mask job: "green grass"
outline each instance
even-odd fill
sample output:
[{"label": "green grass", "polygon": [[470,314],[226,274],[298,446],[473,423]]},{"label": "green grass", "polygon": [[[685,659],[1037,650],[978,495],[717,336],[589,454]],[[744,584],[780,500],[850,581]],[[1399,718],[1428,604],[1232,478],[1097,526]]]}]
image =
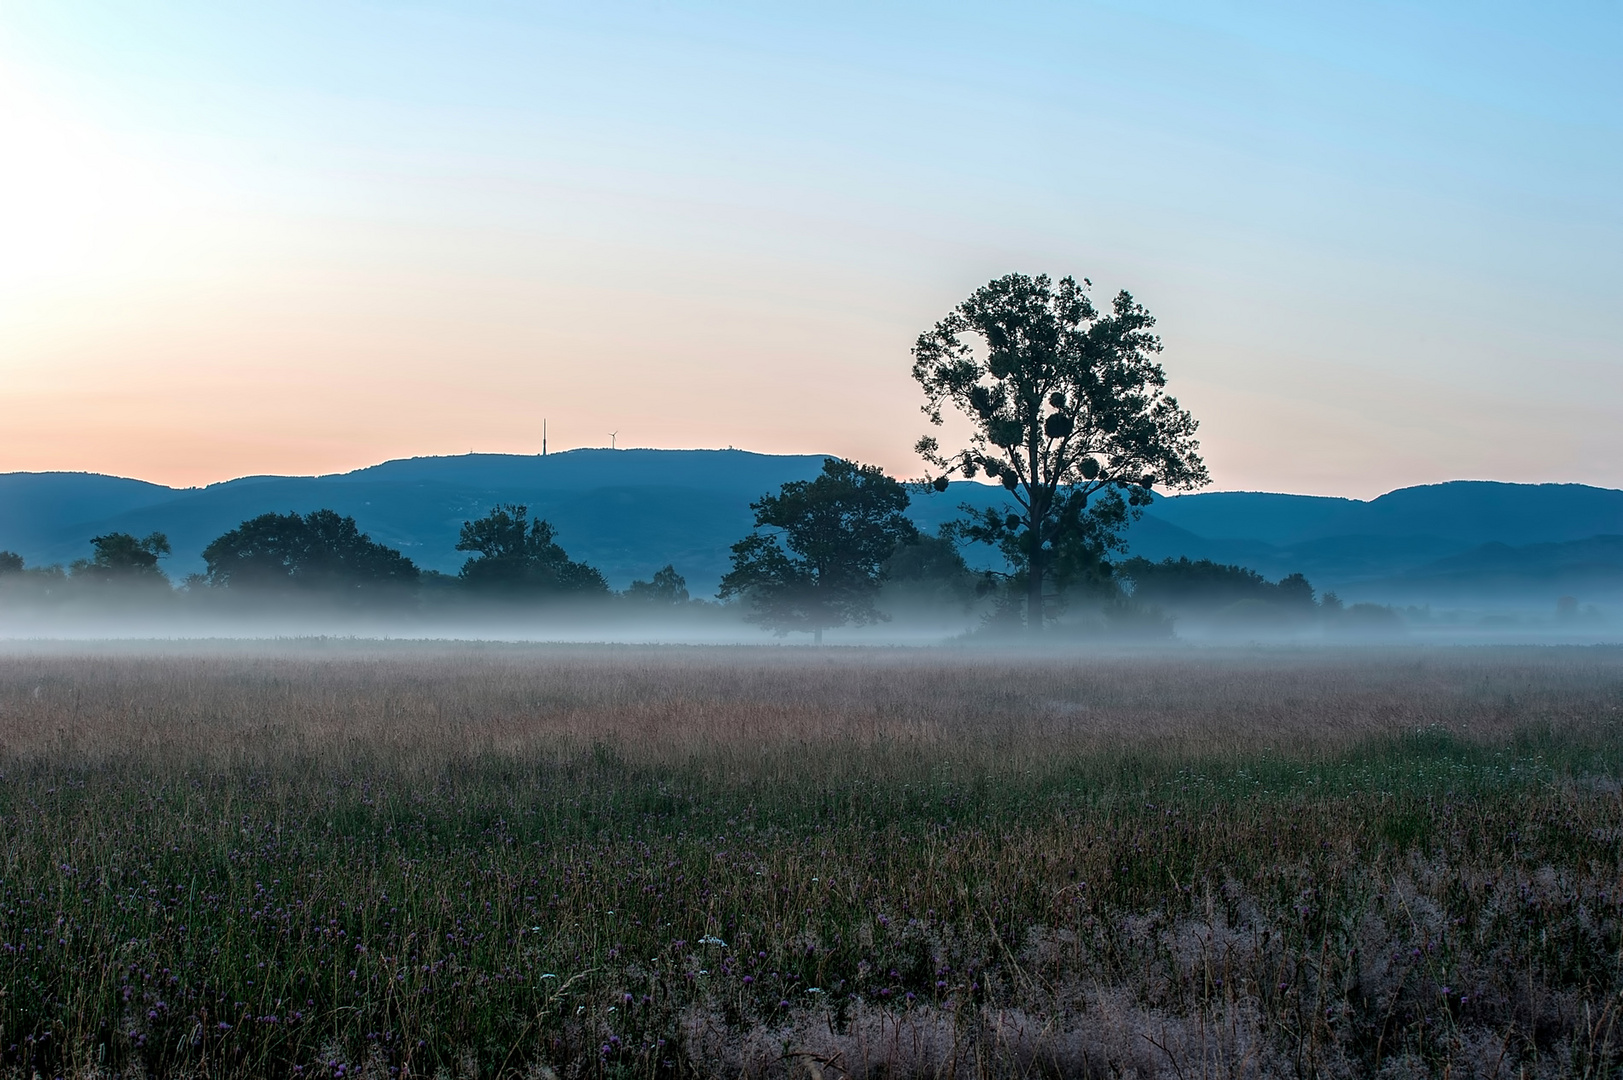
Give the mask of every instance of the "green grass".
[{"label": "green grass", "polygon": [[[1438,722],[1333,726],[1394,692],[1361,658],[1229,657],[1172,672],[1202,685],[1160,692],[1186,712],[1137,737],[1060,734],[1027,697],[991,694],[985,730],[943,739],[905,709],[813,735],[772,710],[790,693],[796,714],[847,710],[871,660],[849,655],[802,684],[781,658],[617,656],[579,666],[523,653],[467,675],[467,656],[435,659],[410,704],[373,700],[407,676],[354,659],[116,661],[58,657],[14,660],[0,678],[8,755],[0,788],[0,1062],[19,1075],[520,1075],[543,1064],[562,1075],[651,1076],[824,1069],[824,1075],[1064,1075],[1129,1069],[1171,1075],[1360,1075],[1387,1069],[1599,1074],[1618,1068],[1623,900],[1623,747],[1615,718],[1623,661],[1594,657],[1579,678],[1560,655],[1523,657],[1518,703],[1477,687],[1478,656],[1443,655],[1410,681]],[[1328,727],[1230,737],[1242,702],[1235,670],[1267,677],[1253,701],[1292,696]],[[465,725],[512,706],[472,695],[505,678],[514,702],[547,688],[552,703],[482,736]],[[628,736],[624,717],[655,706],[690,719],[658,744]],[[1094,667],[1067,674],[1073,698],[1109,699]],[[1166,675],[1165,660],[1125,659],[1121,686]],[[648,679],[598,700],[605,674],[642,664]],[[1327,669],[1353,675],[1314,699]],[[375,706],[378,722],[341,722]]]}]

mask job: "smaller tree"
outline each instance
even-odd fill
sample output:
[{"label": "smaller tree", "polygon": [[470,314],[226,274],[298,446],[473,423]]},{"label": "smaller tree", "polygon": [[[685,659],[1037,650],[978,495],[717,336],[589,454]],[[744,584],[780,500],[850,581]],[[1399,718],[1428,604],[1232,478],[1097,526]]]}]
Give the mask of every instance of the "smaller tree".
[{"label": "smaller tree", "polygon": [[912,542],[899,544],[883,566],[885,578],[882,601],[893,613],[899,608],[956,608],[967,613],[985,591],[982,576],[970,569],[955,543],[955,529],[943,525],[936,536],[920,534]]},{"label": "smaller tree", "polygon": [[751,609],[748,618],[782,636],[790,632],[810,632],[820,645],[825,628],[853,623],[861,625],[883,620],[873,601],[884,579],[884,566],[899,544],[916,541],[917,529],[904,513],[910,501],[904,486],[876,467],[829,457],[817,479],[785,483],[777,495],[770,494],[751,504],[757,529],[732,547],[732,568],[721,581],[720,598],[742,597]]},{"label": "smaller tree", "polygon": [[10,551],[0,551],[0,576],[22,572],[24,568],[24,561],[21,555]]},{"label": "smaller tree", "polygon": [[690,598],[684,577],[675,571],[673,564],[668,564],[653,575],[652,581],[634,580],[626,592],[629,597],[651,604],[673,606],[686,604]]},{"label": "smaller tree", "polygon": [[544,594],[586,596],[608,594],[608,585],[599,570],[571,559],[556,541],[553,525],[543,519],[529,520],[527,505],[500,504],[489,515],[476,521],[464,522],[456,550],[476,552],[460,569],[463,584],[482,591],[527,595]]},{"label": "smaller tree", "polygon": [[95,550],[91,560],[75,560],[70,569],[74,577],[111,582],[167,584],[168,578],[158,566],[159,559],[172,553],[169,542],[163,533],[154,532],[141,539],[127,533],[111,533],[92,538],[91,543]]},{"label": "smaller tree", "polygon": [[360,531],[353,517],[342,516],[327,508],[304,515],[266,513],[245,522],[211,542],[203,551],[208,585],[224,588],[321,592],[351,596],[397,593],[416,584],[420,572],[413,562],[400,552],[372,540],[369,535]]},{"label": "smaller tree", "polygon": [[[1258,602],[1294,611],[1312,611],[1315,607],[1315,589],[1301,573],[1293,573],[1273,583],[1256,571],[1242,566],[1220,564],[1209,560],[1165,559],[1158,563],[1141,557],[1133,557],[1118,566],[1119,577],[1132,585],[1132,595],[1141,601],[1181,610],[1216,609],[1242,602]],[[1334,606],[1341,604],[1332,594],[1327,594],[1327,602]]]}]

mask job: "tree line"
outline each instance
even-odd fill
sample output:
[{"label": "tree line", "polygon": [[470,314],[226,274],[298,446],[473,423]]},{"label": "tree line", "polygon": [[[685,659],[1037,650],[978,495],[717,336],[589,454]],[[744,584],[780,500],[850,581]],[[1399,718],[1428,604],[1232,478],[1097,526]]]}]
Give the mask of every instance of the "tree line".
[{"label": "tree line", "polygon": [[[323,595],[363,602],[399,602],[437,578],[472,592],[506,596],[608,595],[610,589],[599,570],[570,559],[554,538],[554,528],[544,520],[530,518],[527,506],[502,504],[477,520],[464,522],[456,548],[471,553],[457,576],[421,570],[409,557],[362,532],[354,519],[331,510],[259,514],[214,539],[201,551],[205,569],[181,582],[187,590],[217,590],[265,596]],[[45,582],[74,580],[138,588],[173,584],[158,563],[172,552],[167,536],[156,532],[144,538],[117,532],[91,538],[92,555],[68,565],[28,569],[16,553],[0,552],[0,574],[29,574]],[[668,594],[681,580],[668,566],[651,582],[637,582],[634,591]]]},{"label": "tree line", "polygon": [[[1143,623],[1147,607],[1247,601],[1289,608],[1319,603],[1300,574],[1271,584],[1250,570],[1202,562],[1123,559],[1125,530],[1161,490],[1188,492],[1209,482],[1190,413],[1169,394],[1154,317],[1125,290],[1097,307],[1085,279],[1009,274],[980,288],[915,340],[911,373],[924,395],[923,412],[930,425],[943,428],[951,412],[968,438],[951,450],[930,434],[915,445],[931,472],[909,485],[873,466],[830,457],[815,479],[787,483],[753,503],[754,529],[735,544],[717,599],[741,604],[748,618],[782,635],[883,621],[877,598],[886,584],[922,602],[985,606],[988,623],[1037,635],[1081,599],[1100,602],[1103,611]],[[568,557],[549,522],[506,503],[462,526],[456,549],[470,554],[456,576],[423,570],[334,511],[259,515],[213,540],[202,552],[206,570],[184,582],[187,589],[282,595],[319,594],[387,604],[435,587],[506,600],[607,597],[611,591],[599,570]],[[30,574],[140,585],[167,582],[158,562],[171,552],[166,536],[113,533],[93,538],[91,558]],[[948,491],[953,477],[989,479],[1008,493],[1003,509],[961,505],[961,516],[933,536],[923,536],[906,514],[912,499]],[[624,595],[665,605],[689,602],[685,579],[669,564],[647,581],[635,581]],[[961,552],[978,544],[1000,553],[1004,569],[972,574]],[[20,557],[0,552],[0,575],[24,573]]]}]

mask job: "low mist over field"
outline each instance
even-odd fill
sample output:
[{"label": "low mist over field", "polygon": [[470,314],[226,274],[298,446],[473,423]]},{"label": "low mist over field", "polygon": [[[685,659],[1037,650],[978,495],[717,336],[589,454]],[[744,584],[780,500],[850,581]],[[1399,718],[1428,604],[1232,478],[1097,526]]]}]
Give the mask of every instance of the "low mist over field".
[{"label": "low mist over field", "polygon": [[[815,477],[824,459],[713,451],[576,451],[543,458],[495,455],[399,461],[332,478],[253,478],[189,492],[80,473],[0,476],[0,549],[15,552],[23,574],[0,567],[0,632],[9,636],[138,637],[337,635],[605,641],[751,642],[769,639],[770,630],[745,622],[746,606],[715,601],[734,543],[751,529],[751,503],[781,485]],[[1623,636],[1623,492],[1582,486],[1457,483],[1398,491],[1371,502],[1258,493],[1211,493],[1158,498],[1121,530],[1121,547],[1107,555],[1114,572],[1070,583],[1055,598],[1059,638],[1094,642],[1348,639],[1607,641]],[[906,512],[926,546],[906,545],[886,569],[875,608],[888,619],[862,627],[829,627],[830,641],[911,644],[1008,637],[1009,595],[985,574],[1017,570],[994,545],[961,541],[947,554],[936,538],[969,508],[1014,508],[1006,489],[962,480],[913,494]],[[328,509],[351,516],[359,533],[411,561],[420,575],[381,596],[359,596],[330,580],[299,589],[213,589],[203,551],[220,536],[261,514]],[[607,590],[597,598],[458,591],[458,575],[470,553],[457,547],[462,524],[502,505],[522,505],[547,522],[571,559],[601,572]],[[152,564],[170,587],[74,572],[104,535],[163,536],[169,547]],[[669,565],[686,594],[636,592]],[[1310,592],[1275,588],[1299,574]],[[1178,574],[1160,567],[1168,560],[1199,564]],[[1121,603],[1136,596],[1139,611],[1123,613]]]}]

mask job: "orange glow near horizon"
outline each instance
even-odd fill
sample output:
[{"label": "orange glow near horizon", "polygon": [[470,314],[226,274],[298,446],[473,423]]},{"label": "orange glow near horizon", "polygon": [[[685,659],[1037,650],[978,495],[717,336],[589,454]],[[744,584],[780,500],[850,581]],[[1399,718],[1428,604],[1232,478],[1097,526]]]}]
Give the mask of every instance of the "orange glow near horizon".
[{"label": "orange glow near horizon", "polygon": [[[980,283],[1011,270],[1093,276],[1099,300],[1125,285],[1159,317],[1171,390],[1197,417],[1214,487],[1370,497],[1409,484],[1468,478],[1623,485],[1623,386],[1618,141],[1584,81],[1618,69],[1581,34],[1562,32],[1560,64],[1503,89],[1522,36],[1488,42],[1504,62],[1405,51],[1309,13],[1214,23],[1202,12],[967,10],[942,17],[922,39],[912,18],[875,10],[843,22],[805,13],[699,15],[707,34],[672,13],[474,12],[445,7],[232,10],[168,0],[131,14],[67,0],[0,17],[0,472],[83,469],[190,487],[250,474],[322,474],[414,455],[539,451],[543,416],[554,448],[618,445],[843,454],[912,477],[925,424],[909,374],[911,341]],[[1451,42],[1478,17],[1465,8],[1411,32]],[[991,125],[1021,154],[990,153],[965,135]]]}]

